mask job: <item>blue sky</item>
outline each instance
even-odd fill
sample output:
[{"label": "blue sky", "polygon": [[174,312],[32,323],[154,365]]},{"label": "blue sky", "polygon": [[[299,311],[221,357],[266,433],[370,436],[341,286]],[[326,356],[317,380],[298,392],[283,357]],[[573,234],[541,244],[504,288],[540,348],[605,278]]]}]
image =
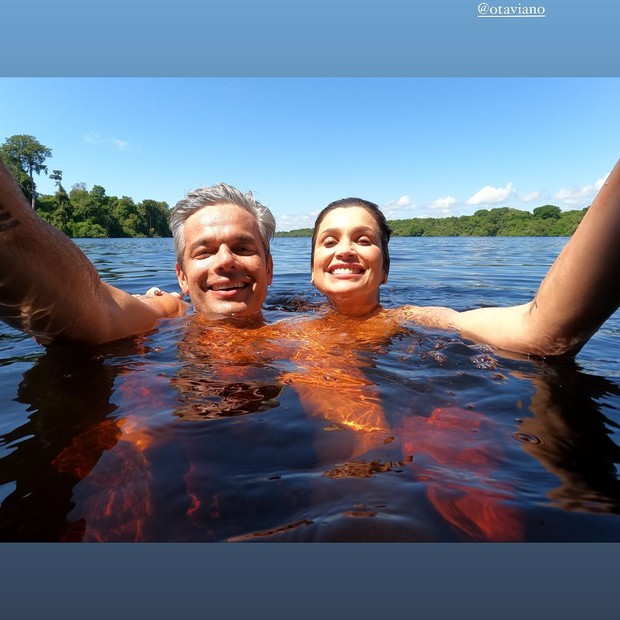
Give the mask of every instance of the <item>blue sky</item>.
[{"label": "blue sky", "polygon": [[[479,209],[506,206],[529,210],[549,202],[567,210],[587,206],[620,155],[620,78],[96,78],[0,78],[0,140],[17,133],[31,134],[54,151],[47,167],[62,170],[66,189],[79,182],[104,186],[108,195],[127,195],[138,201],[148,198],[165,201],[171,206],[192,188],[224,181],[253,193],[274,211],[280,231],[311,226],[316,213],[330,201],[353,194],[381,204],[389,219],[470,214]],[[43,175],[37,178],[39,192],[53,192],[53,183]]]}]

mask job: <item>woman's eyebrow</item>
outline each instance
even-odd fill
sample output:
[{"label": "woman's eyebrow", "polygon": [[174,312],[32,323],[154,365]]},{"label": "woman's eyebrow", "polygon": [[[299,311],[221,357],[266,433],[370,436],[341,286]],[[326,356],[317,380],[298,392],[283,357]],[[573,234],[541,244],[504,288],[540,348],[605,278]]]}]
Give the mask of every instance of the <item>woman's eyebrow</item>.
[{"label": "woman's eyebrow", "polygon": [[[367,226],[358,226],[351,229],[345,229],[352,234],[365,233],[377,234],[373,228]],[[337,228],[329,228],[322,231],[320,235],[321,239],[322,237],[335,235],[342,234],[343,229]]]}]

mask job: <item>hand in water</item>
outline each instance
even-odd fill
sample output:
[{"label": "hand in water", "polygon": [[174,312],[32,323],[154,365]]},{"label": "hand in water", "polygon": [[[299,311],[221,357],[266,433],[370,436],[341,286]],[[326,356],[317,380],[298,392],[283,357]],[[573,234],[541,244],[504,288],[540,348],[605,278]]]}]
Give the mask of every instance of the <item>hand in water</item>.
[{"label": "hand in water", "polygon": [[139,299],[141,299],[156,296],[170,295],[179,299],[183,299],[183,294],[176,292],[168,293],[164,291],[157,287],[152,287],[147,290],[145,294],[134,294],[133,296]]},{"label": "hand in water", "polygon": [[176,292],[168,293],[156,287],[152,287],[147,290],[145,294],[135,294],[133,296],[157,312],[160,318],[172,318],[182,316],[186,313],[189,306],[183,299],[183,294]]}]

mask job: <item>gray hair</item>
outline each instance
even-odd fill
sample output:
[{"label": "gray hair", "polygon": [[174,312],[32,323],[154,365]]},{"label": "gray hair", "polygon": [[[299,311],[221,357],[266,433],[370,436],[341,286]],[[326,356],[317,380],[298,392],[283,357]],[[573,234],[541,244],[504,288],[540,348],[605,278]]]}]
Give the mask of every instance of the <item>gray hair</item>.
[{"label": "gray hair", "polygon": [[237,189],[224,183],[219,183],[210,187],[202,187],[189,192],[184,199],[178,201],[171,213],[170,226],[173,235],[176,258],[179,264],[183,266],[183,259],[185,248],[185,240],[184,229],[186,220],[192,215],[205,207],[214,205],[229,204],[237,206],[249,212],[256,220],[259,230],[262,243],[267,257],[270,255],[270,242],[275,233],[276,224],[274,216],[268,208],[256,200],[250,191],[244,194]]}]

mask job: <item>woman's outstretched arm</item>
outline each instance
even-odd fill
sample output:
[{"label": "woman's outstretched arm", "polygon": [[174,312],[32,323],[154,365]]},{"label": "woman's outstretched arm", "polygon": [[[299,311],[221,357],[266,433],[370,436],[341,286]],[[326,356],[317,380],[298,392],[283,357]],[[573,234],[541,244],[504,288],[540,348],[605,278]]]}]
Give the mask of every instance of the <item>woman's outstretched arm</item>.
[{"label": "woman's outstretched arm", "polygon": [[42,344],[66,343],[95,344],[138,334],[152,329],[160,318],[181,315],[186,305],[173,295],[142,301],[102,281],[94,266],[70,239],[38,217],[27,201],[6,167],[0,161],[0,319],[12,326],[32,335]]},{"label": "woman's outstretched arm", "polygon": [[503,308],[485,308],[451,314],[451,324],[466,338],[487,343],[506,350],[542,356],[575,355],[620,305],[620,160],[610,174],[575,232],[561,252],[541,284],[535,297],[531,302],[518,306]]}]

